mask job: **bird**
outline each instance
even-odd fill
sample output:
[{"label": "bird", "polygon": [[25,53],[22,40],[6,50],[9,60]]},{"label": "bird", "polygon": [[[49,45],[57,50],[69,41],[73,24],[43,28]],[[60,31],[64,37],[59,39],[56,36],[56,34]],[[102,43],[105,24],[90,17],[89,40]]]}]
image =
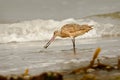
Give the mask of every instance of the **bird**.
[{"label": "bird", "polygon": [[82,25],[75,23],[69,23],[64,25],[63,25],[60,30],[58,30],[54,31],[52,38],[45,44],[44,48],[46,48],[54,41],[56,37],[67,38],[67,37],[71,38],[73,46],[73,51],[75,56],[76,52],[75,45],[75,38],[79,36],[84,34],[93,29],[92,25],[93,26],[94,25],[82,24]]}]

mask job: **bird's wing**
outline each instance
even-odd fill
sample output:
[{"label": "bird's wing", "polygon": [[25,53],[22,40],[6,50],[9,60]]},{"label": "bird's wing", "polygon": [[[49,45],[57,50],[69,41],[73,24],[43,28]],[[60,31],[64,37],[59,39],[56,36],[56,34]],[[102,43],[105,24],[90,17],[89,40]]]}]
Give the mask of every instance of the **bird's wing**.
[{"label": "bird's wing", "polygon": [[69,36],[76,37],[80,35],[82,35],[88,31],[87,29],[88,25],[84,25],[74,24],[68,24],[64,25],[61,29],[61,34],[67,36],[71,37]]},{"label": "bird's wing", "polygon": [[61,28],[61,32],[66,32],[73,33],[79,31],[83,29],[82,26],[81,26],[77,24],[69,24],[67,25],[66,25]]}]

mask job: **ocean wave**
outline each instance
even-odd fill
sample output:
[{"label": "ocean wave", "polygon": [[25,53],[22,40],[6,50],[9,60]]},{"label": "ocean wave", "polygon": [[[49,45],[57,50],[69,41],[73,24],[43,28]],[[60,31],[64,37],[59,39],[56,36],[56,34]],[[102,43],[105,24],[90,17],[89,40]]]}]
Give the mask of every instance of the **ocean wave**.
[{"label": "ocean wave", "polygon": [[53,34],[54,31],[61,28],[64,24],[70,23],[74,23],[83,24],[93,25],[93,30],[92,30],[87,33],[83,35],[78,37],[79,38],[89,38],[100,37],[106,35],[116,35],[120,34],[120,29],[119,27],[114,25],[115,24],[107,23],[100,23],[93,20],[87,19],[74,19],[70,18],[72,19],[66,19],[61,21],[49,20],[43,20],[37,19],[39,20],[24,21],[16,23],[6,24],[0,24],[0,43],[17,42],[33,41],[46,40],[50,39],[50,38]]}]

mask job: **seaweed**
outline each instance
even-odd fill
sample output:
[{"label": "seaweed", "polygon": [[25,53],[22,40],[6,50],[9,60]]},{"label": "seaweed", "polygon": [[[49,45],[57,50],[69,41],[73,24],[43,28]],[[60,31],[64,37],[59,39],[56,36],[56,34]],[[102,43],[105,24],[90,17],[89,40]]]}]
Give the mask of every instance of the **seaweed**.
[{"label": "seaweed", "polygon": [[118,65],[117,66],[119,71],[120,69],[120,57],[118,57]]},{"label": "seaweed", "polygon": [[[94,71],[100,69],[98,70],[103,70],[110,71],[116,68],[113,67],[113,66],[106,64],[101,63],[99,58],[98,60],[97,58],[99,54],[100,54],[101,48],[97,48],[94,54],[93,53],[93,57],[89,64],[87,66],[76,69],[70,72],[70,74],[84,73],[82,72],[86,73]],[[120,67],[120,59],[118,62],[118,67]],[[97,63],[95,63],[95,60],[97,59]]]},{"label": "seaweed", "polygon": [[44,72],[41,74],[32,76],[28,74],[26,74],[27,70],[26,72],[26,69],[24,74],[19,75],[15,75],[5,76],[0,75],[0,80],[63,80],[63,75],[57,72]]}]

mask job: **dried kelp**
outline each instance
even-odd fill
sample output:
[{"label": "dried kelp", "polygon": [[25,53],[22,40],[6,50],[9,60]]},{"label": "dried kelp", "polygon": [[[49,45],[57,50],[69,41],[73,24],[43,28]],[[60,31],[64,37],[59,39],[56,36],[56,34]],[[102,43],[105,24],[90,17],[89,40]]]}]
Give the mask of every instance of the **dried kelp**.
[{"label": "dried kelp", "polygon": [[41,74],[32,76],[28,74],[28,70],[29,69],[25,70],[25,73],[20,75],[16,75],[4,76],[1,75],[0,78],[0,80],[63,80],[63,75],[57,72],[44,72]]},{"label": "dried kelp", "polygon": [[[116,68],[113,66],[106,64],[101,63],[99,59],[98,60],[97,58],[101,50],[101,48],[97,48],[94,54],[93,53],[93,57],[88,66],[82,67],[74,70],[70,72],[70,74],[83,73],[84,72],[85,73],[94,71],[100,69],[98,70],[103,70],[110,71],[114,69],[119,69],[120,67],[120,59],[118,59],[118,67]],[[97,63],[95,63],[95,60],[97,59]]]}]

